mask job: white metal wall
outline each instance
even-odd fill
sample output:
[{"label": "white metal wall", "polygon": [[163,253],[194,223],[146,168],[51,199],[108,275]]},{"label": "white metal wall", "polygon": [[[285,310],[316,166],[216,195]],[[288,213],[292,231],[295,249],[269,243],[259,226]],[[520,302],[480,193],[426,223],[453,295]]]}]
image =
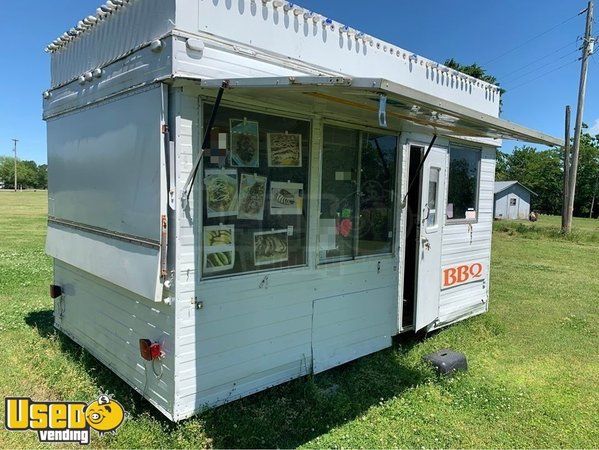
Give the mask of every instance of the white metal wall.
[{"label": "white metal wall", "polygon": [[[175,317],[173,308],[163,303],[155,303],[85,272],[77,268],[55,260],[54,267],[54,283],[63,287],[64,297],[56,300],[54,315],[56,327],[82,346],[136,390],[147,398],[152,404],[169,417],[173,417],[175,347],[174,336]],[[166,356],[157,367],[156,372],[163,375],[159,378],[155,375],[150,362],[145,361],[140,357],[139,338],[145,338],[162,343]],[[110,391],[111,386],[103,386]]]},{"label": "white metal wall", "polygon": [[162,36],[174,28],[175,8],[176,0],[134,0],[76,38],[62,49],[52,54],[51,66],[52,86],[55,87],[73,80],[88,71],[102,67],[117,60],[138,47]]},{"label": "white metal wall", "polygon": [[334,28],[322,26],[322,22],[314,23],[311,19],[305,20],[303,13],[297,16],[293,11],[286,12],[281,8],[274,9],[271,2],[263,6],[261,1],[241,0],[177,0],[176,22],[178,30],[201,35],[206,41],[208,49],[219,47],[218,41],[229,44],[229,57],[220,59],[211,69],[221,68],[232,55],[263,59],[268,56],[278,56],[280,66],[301,64],[315,68],[325,74],[340,73],[355,77],[381,77],[497,117],[499,110],[499,94],[495,88],[488,84],[463,75],[457,77],[446,71],[436,63],[390,43],[374,38],[371,45],[356,38],[356,32],[344,33],[343,24],[333,21]]},{"label": "white metal wall", "polygon": [[[321,371],[391,345],[391,335],[398,333],[397,289],[398,257],[386,256],[316,268],[315,256],[311,250],[308,266],[304,268],[245,275],[215,280],[199,281],[199,255],[198,224],[189,220],[197,214],[179,211],[177,217],[176,315],[176,418],[181,419],[190,415],[199,408],[221,404],[309,373]],[[176,130],[179,190],[191,166],[192,156],[199,146],[199,122],[198,97],[185,90],[177,102]],[[318,216],[318,204],[314,192],[319,192],[319,173],[321,142],[321,123],[316,119],[313,130],[311,173],[310,218],[313,227]],[[193,304],[194,298],[203,303],[198,310]],[[314,246],[314,234],[308,237]],[[194,201],[196,211],[201,205]]]}]

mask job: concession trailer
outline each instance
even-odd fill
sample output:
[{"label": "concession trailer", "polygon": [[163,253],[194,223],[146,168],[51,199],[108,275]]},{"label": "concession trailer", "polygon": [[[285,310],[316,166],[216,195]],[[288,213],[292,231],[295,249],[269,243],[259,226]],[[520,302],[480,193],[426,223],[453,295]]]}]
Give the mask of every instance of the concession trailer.
[{"label": "concession trailer", "polygon": [[497,88],[284,0],[111,0],[47,46],[51,57],[51,88],[44,93],[44,115],[48,131],[49,201],[47,252],[53,257],[54,279],[51,290],[56,327],[86,349],[174,421],[305,375],[317,373],[391,346],[394,334],[433,330],[487,311],[496,150],[506,138],[561,147],[563,141],[499,118],[500,94]]}]

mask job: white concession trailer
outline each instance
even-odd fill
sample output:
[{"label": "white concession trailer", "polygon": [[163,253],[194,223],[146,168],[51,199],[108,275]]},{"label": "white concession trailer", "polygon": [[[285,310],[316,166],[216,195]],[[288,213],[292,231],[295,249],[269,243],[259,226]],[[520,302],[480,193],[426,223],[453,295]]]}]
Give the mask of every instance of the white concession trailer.
[{"label": "white concession trailer", "polygon": [[317,373],[391,346],[393,336],[405,331],[432,330],[487,311],[496,149],[504,138],[561,146],[562,140],[499,119],[499,89],[283,0],[111,0],[48,46],[52,67],[51,88],[44,93],[44,116],[48,128],[49,206],[47,251],[54,261],[55,326],[94,355],[172,420],[179,421],[207,407],[222,404],[307,374]]}]

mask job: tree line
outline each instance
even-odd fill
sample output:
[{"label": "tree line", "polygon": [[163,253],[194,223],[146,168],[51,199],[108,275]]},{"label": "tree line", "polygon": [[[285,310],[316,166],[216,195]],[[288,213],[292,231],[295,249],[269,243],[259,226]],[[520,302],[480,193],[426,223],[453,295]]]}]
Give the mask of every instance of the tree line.
[{"label": "tree line", "polygon": [[[17,160],[17,171],[18,181],[17,179],[18,188],[29,189],[47,189],[48,182],[47,169],[47,164],[38,165],[33,161]],[[0,156],[0,187],[7,189],[14,189],[14,158],[5,156]]]},{"label": "tree line", "polygon": [[[563,200],[563,180],[564,152],[560,147],[541,151],[529,146],[523,146],[514,148],[513,153],[509,154],[498,151],[496,177],[496,181],[507,181],[514,180],[518,181],[536,193],[531,199],[531,208],[544,214],[561,215]],[[580,155],[574,206],[574,215],[586,217],[599,217],[599,208],[597,197],[599,193],[599,135],[595,136],[585,133],[581,139]]]}]

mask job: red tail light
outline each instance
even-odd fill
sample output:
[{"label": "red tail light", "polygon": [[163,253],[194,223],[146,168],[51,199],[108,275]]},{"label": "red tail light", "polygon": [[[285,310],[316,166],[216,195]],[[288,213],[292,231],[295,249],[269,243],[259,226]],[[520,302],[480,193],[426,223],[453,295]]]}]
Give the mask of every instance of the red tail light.
[{"label": "red tail light", "polygon": [[157,359],[163,356],[163,352],[159,343],[153,343],[148,339],[139,339],[140,349],[140,353],[143,359],[150,361]]}]

